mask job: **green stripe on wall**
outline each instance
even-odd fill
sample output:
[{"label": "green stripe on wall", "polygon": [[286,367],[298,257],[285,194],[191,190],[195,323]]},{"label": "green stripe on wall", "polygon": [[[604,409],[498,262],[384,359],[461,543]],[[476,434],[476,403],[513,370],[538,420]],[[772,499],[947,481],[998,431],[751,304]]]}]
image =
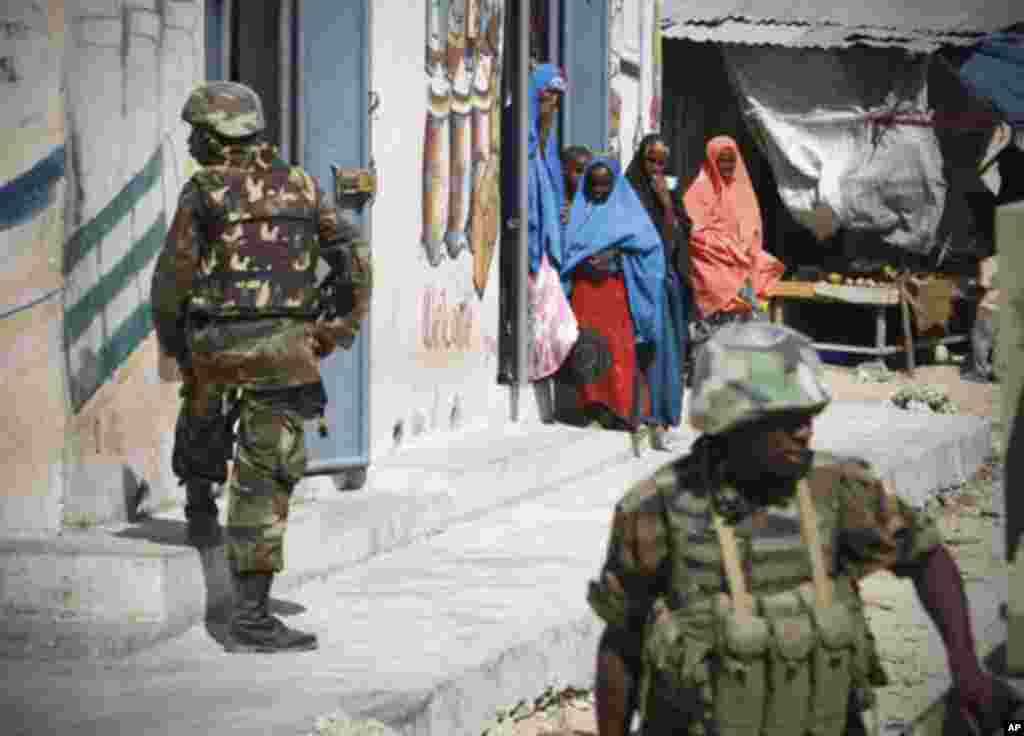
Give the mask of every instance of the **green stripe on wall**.
[{"label": "green stripe on wall", "polygon": [[132,313],[114,332],[110,339],[103,347],[101,351],[101,365],[100,384],[104,383],[110,379],[116,369],[121,366],[149,333],[153,326],[151,308],[149,302],[142,302]]},{"label": "green stripe on wall", "polygon": [[157,219],[141,238],[135,242],[127,254],[72,306],[66,309],[64,317],[66,342],[69,346],[77,341],[97,316],[113,302],[116,298],[162,249],[167,230],[165,214],[161,213]]},{"label": "green stripe on wall", "polygon": [[64,275],[70,274],[74,267],[99,244],[138,203],[141,199],[159,180],[162,174],[163,166],[162,147],[158,147],[142,170],[132,178],[118,194],[89,222],[80,228],[64,246]]},{"label": "green stripe on wall", "polygon": [[95,383],[89,386],[79,386],[73,397],[74,411],[78,412],[103,384],[112,378],[114,373],[149,334],[153,327],[151,310],[149,302],[142,302],[132,313],[115,331],[109,340],[101,349],[98,358],[98,373]]}]

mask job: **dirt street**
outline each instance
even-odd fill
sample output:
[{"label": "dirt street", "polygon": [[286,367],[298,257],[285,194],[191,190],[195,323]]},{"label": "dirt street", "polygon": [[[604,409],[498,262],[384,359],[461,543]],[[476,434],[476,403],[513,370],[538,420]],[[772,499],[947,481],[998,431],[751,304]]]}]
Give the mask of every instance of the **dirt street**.
[{"label": "dirt street", "polygon": [[[1001,467],[993,460],[1002,450],[1003,433],[998,412],[998,385],[962,382],[958,364],[919,366],[912,381],[904,372],[890,372],[888,382],[859,382],[853,369],[827,367],[828,380],[836,400],[888,402],[890,397],[903,386],[934,386],[946,394],[961,413],[990,417],[994,422],[993,458],[968,484],[940,493],[940,499],[930,501],[926,510],[936,516],[949,547],[967,578],[1006,574],[1005,563],[993,555],[990,539],[1001,532],[999,519],[1002,509],[993,508],[993,486],[1001,481]],[[892,685],[878,691],[880,712],[886,720],[909,720],[928,704],[925,684],[929,675],[941,673],[946,667],[944,652],[923,645],[929,625],[913,612],[919,608],[911,583],[881,572],[865,580],[862,589],[873,627]],[[591,693],[553,687],[538,696],[536,703],[522,703],[507,717],[488,728],[486,736],[595,736],[597,732]]]}]

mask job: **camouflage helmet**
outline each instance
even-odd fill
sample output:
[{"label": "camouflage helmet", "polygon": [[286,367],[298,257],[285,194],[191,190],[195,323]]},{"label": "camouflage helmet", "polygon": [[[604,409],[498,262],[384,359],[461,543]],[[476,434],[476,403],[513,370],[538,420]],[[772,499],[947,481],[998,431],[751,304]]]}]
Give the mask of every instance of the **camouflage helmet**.
[{"label": "camouflage helmet", "polygon": [[204,127],[223,137],[231,139],[243,138],[263,131],[266,126],[262,103],[257,93],[245,85],[233,82],[221,81],[213,81],[199,86],[190,95],[182,111],[182,119],[190,125]]},{"label": "camouflage helmet", "polygon": [[771,323],[755,322],[726,326],[715,333],[700,350],[694,365],[693,392],[690,403],[690,424],[699,431],[711,435],[721,434],[742,424],[776,412],[791,411],[819,412],[830,402],[831,396],[824,382],[823,367],[810,339],[797,331]]}]

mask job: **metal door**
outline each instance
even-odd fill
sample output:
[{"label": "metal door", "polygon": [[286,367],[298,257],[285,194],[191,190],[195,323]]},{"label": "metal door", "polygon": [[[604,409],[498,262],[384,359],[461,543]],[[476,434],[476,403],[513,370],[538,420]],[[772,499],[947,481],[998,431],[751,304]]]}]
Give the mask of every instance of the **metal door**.
[{"label": "metal door", "polygon": [[[332,0],[275,0],[265,3],[242,3],[238,0],[206,0],[206,74],[208,79],[229,79],[250,85],[263,98],[270,140],[279,146],[283,157],[308,169],[328,192],[333,193],[332,164],[342,167],[367,167],[370,160],[369,102],[371,17],[369,0],[349,0],[342,6]],[[369,460],[369,319],[351,350],[338,352],[323,362],[321,367],[330,400],[326,414],[331,434],[322,439],[312,423],[307,429],[307,443],[310,455],[309,474],[337,474],[349,488],[362,485]],[[366,212],[353,215],[369,238],[370,218]]]},{"label": "metal door", "polygon": [[[298,63],[295,105],[296,146],[301,164],[333,195],[332,164],[341,167],[369,167],[371,157],[370,122],[371,0],[295,0],[297,31],[295,39]],[[370,322],[368,318],[351,350],[339,350],[320,365],[330,400],[326,414],[331,434],[324,439],[312,428],[306,433],[310,459],[308,474],[343,474],[349,487],[361,486],[369,460],[369,382]],[[370,217],[368,208],[361,213],[350,213],[369,237]]]},{"label": "metal door", "polygon": [[230,61],[230,40],[229,36],[230,20],[232,13],[232,0],[206,0],[205,7],[205,51],[206,79],[210,81],[228,79]]},{"label": "metal door", "polygon": [[610,39],[609,30],[609,0],[565,0],[562,7],[564,27],[562,55],[569,83],[569,91],[563,104],[563,145],[585,145],[596,151],[604,151],[608,148],[610,107],[609,88]]}]

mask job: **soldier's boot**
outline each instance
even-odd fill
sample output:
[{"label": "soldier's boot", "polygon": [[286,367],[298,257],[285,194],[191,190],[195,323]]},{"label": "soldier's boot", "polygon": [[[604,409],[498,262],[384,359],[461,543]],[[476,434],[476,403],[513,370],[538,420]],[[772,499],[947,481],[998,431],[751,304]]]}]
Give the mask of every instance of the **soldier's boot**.
[{"label": "soldier's boot", "polygon": [[316,635],[291,629],[278,619],[269,614],[269,594],[273,576],[269,573],[250,572],[237,575],[239,596],[230,628],[231,639],[227,647],[229,652],[247,652],[270,653],[316,650],[318,646]]},{"label": "soldier's boot", "polygon": [[207,481],[191,480],[186,483],[186,496],[185,517],[190,521],[197,520],[201,517],[211,517],[216,518],[218,511],[213,492],[213,484]]}]

